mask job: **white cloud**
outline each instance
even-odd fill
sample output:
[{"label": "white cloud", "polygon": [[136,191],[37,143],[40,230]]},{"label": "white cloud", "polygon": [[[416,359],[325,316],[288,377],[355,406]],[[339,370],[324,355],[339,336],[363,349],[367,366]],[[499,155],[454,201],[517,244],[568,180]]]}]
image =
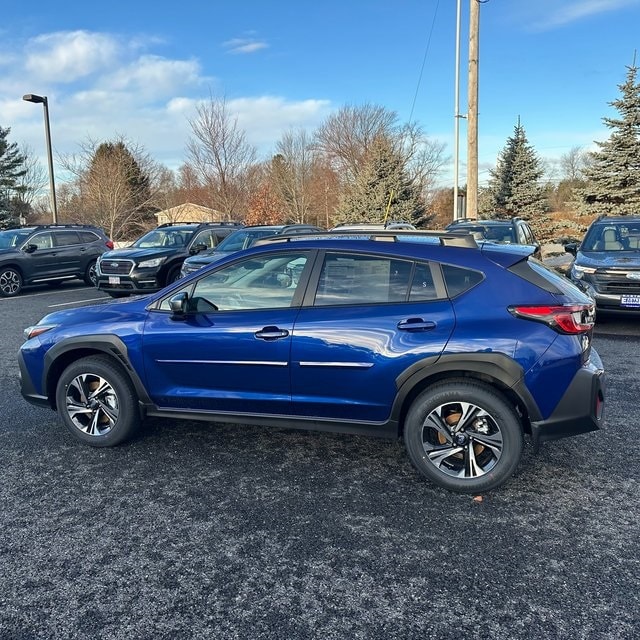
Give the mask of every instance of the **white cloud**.
[{"label": "white cloud", "polygon": [[84,31],[75,31],[71,32],[60,32],[41,35],[31,39],[25,46],[26,55],[25,68],[34,80],[43,79],[49,82],[62,83],[70,83],[103,69],[107,68],[112,65],[117,57],[119,46],[117,42],[109,35]]},{"label": "white cloud", "polygon": [[237,116],[239,125],[247,131],[247,135],[250,141],[266,152],[270,152],[282,133],[289,129],[317,127],[329,112],[331,105],[330,101],[313,99],[290,102],[281,97],[267,96],[262,97],[242,98],[227,101],[227,106],[231,114]]},{"label": "white cloud", "polygon": [[237,54],[242,54],[253,53],[257,51],[268,47],[268,44],[263,41],[241,38],[236,38],[223,43],[223,45],[230,53]]},{"label": "white cloud", "polygon": [[[100,141],[122,136],[144,146],[157,161],[175,169],[186,160],[185,148],[190,135],[188,119],[195,115],[195,106],[214,92],[221,93],[216,79],[205,75],[198,59],[174,59],[152,54],[158,39],[137,36],[130,39],[111,34],[76,31],[43,34],[20,43],[0,44],[0,126],[11,126],[11,141],[29,145],[45,162],[42,107],[22,101],[22,95],[31,92],[48,96],[54,156],[77,153],[79,145],[89,139]],[[282,97],[256,96],[227,100],[230,113],[238,118],[239,125],[247,132],[248,141],[257,146],[262,157],[268,157],[283,132],[292,128],[315,129],[328,113],[331,105],[328,101],[315,99],[292,101]]]},{"label": "white cloud", "polygon": [[199,63],[194,60],[172,60],[151,55],[145,55],[125,66],[108,75],[103,79],[102,84],[112,91],[135,92],[148,99],[155,97],[160,98],[172,94],[180,87],[197,86],[206,82],[202,75]]},{"label": "white cloud", "polygon": [[537,10],[541,10],[544,12],[543,16],[535,20],[532,26],[536,29],[543,30],[555,28],[602,13],[614,11],[628,6],[640,4],[639,0],[574,0],[570,2],[558,2],[554,0],[552,4],[537,3],[532,6]]}]

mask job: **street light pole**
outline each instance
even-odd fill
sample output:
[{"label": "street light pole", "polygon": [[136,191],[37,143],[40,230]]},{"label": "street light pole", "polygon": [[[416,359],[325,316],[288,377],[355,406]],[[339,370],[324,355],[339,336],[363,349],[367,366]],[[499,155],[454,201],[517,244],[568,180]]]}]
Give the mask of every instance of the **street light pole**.
[{"label": "street light pole", "polygon": [[48,101],[46,96],[41,96],[34,94],[27,94],[22,97],[25,101],[38,104],[39,103],[43,104],[44,113],[45,133],[48,160],[50,197],[53,223],[57,224],[58,219],[54,177],[53,161],[51,140],[48,105]]}]

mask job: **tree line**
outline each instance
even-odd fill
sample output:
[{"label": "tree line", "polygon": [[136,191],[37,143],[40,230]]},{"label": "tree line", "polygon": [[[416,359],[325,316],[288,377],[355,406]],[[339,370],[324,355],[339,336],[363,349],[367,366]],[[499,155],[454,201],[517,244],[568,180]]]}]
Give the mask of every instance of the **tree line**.
[{"label": "tree line", "polygon": [[[436,187],[442,171],[449,161],[444,144],[430,139],[416,123],[401,123],[396,113],[378,105],[346,106],[329,115],[316,131],[290,129],[277,141],[273,156],[263,161],[229,109],[226,99],[212,96],[198,106],[191,120],[186,162],[175,172],[157,163],[143,147],[120,135],[109,141],[89,140],[80,144],[78,152],[57,159],[70,179],[57,187],[59,221],[98,224],[114,239],[132,238],[155,223],[154,213],[189,202],[217,210],[224,220],[240,220],[247,224],[312,223],[326,228],[341,222],[405,220],[424,228],[439,228],[451,220],[453,189]],[[599,214],[640,213],[640,90],[635,63],[629,68],[618,99],[611,103],[620,116],[602,119],[612,134],[591,153],[577,147],[562,156],[556,169],[560,178],[555,180],[527,138],[525,128],[519,118],[478,198],[478,216],[496,218],[518,216],[527,219],[542,240],[564,235],[579,235],[589,218]],[[47,179],[31,152],[7,140],[11,129],[0,127],[0,227],[50,220],[46,198],[39,198]]]}]

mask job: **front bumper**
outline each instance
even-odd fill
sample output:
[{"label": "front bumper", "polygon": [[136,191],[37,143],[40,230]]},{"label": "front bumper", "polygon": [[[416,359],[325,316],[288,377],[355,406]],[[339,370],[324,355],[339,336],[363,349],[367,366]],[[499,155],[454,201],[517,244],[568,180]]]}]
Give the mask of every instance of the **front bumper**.
[{"label": "front bumper", "polygon": [[18,361],[20,376],[20,388],[22,396],[30,403],[38,406],[51,408],[51,404],[47,396],[38,393],[29,374],[22,352],[18,352]]},{"label": "front bumper", "polygon": [[102,274],[97,275],[96,287],[100,290],[110,293],[135,294],[146,294],[155,292],[160,290],[162,286],[157,279],[157,272],[153,271],[145,273],[144,270],[134,270],[128,275],[110,276]]},{"label": "front bumper", "polygon": [[606,389],[606,381],[603,366],[599,356],[596,351],[592,349],[588,363],[579,370],[552,414],[545,420],[531,422],[531,429],[533,444],[536,449],[542,442],[581,434],[598,430],[603,426]]}]

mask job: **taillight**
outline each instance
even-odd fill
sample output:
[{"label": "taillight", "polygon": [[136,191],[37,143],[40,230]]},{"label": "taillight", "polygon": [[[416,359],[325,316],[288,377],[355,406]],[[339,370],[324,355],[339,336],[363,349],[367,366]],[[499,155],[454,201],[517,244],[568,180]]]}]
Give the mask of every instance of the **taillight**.
[{"label": "taillight", "polygon": [[544,323],[560,333],[569,334],[580,334],[590,332],[593,328],[595,321],[595,312],[593,304],[577,304],[573,305],[516,305],[509,307],[509,311],[517,317]]},{"label": "taillight", "polygon": [[106,244],[107,248],[110,250],[114,249],[114,244],[111,240],[107,240],[105,244]]}]

